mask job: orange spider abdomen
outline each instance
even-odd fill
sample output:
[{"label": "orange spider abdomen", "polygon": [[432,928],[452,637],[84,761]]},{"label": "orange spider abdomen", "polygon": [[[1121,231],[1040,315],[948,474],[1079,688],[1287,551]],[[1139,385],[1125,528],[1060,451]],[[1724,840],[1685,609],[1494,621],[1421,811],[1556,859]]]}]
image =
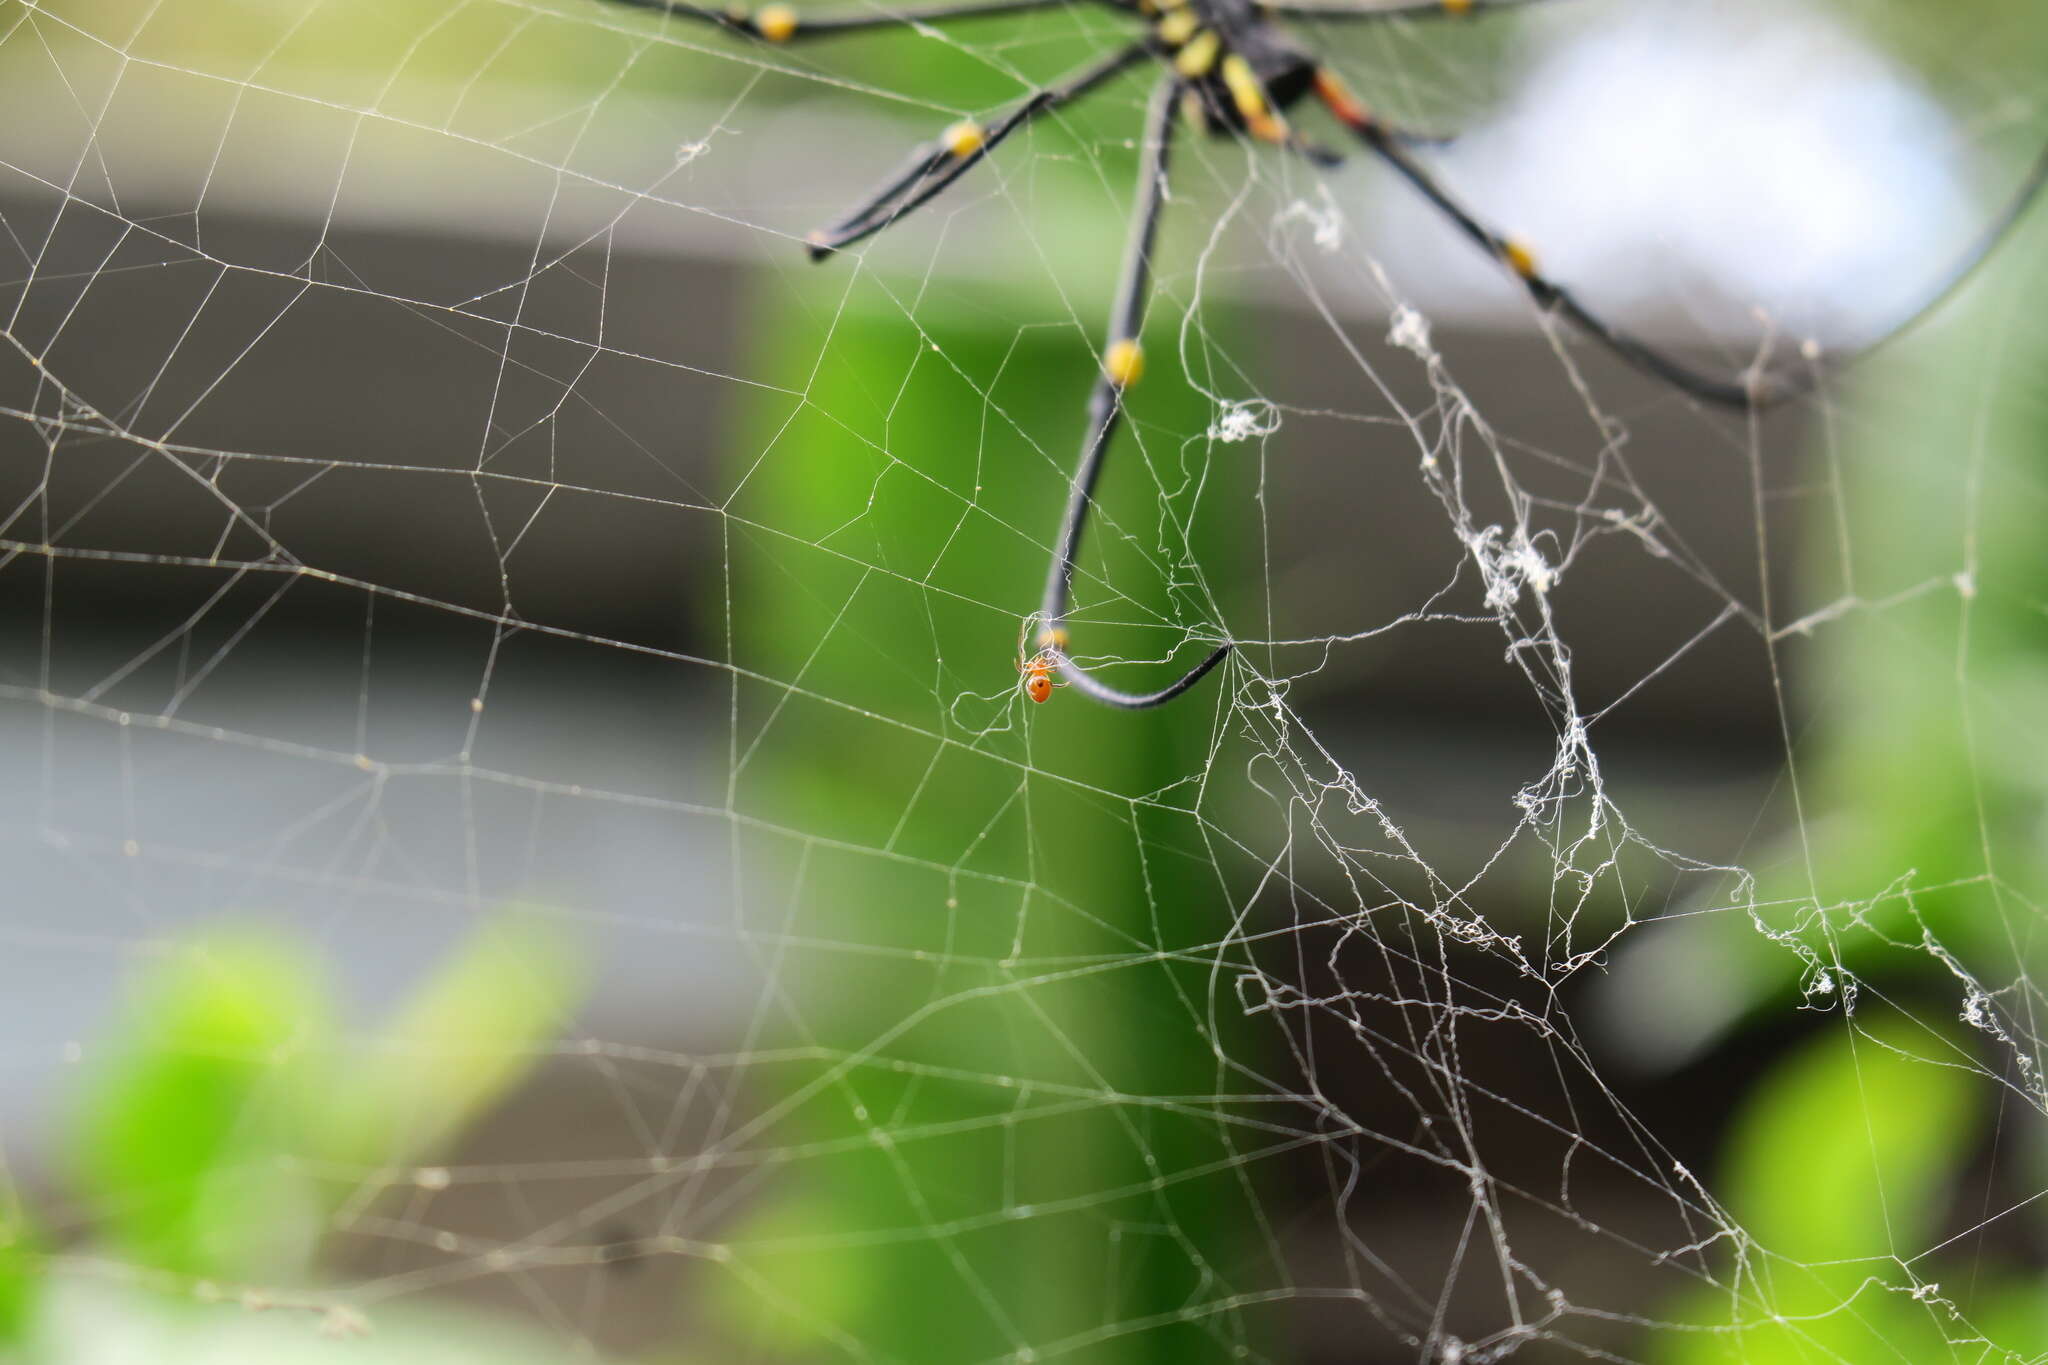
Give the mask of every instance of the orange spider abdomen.
[{"label": "orange spider abdomen", "polygon": [[1048,672],[1041,663],[1028,670],[1024,685],[1025,694],[1034,702],[1042,703],[1050,699],[1054,685]]}]

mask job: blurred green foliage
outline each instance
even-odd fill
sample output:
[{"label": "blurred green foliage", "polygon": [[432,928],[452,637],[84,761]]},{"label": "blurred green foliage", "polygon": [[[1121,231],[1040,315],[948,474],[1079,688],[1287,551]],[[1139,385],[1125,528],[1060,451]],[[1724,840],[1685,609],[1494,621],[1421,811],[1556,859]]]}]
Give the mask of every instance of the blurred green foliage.
[{"label": "blurred green foliage", "polygon": [[[230,927],[194,941],[152,965],[121,1030],[101,1048],[64,1141],[67,1225],[83,1234],[82,1248],[134,1271],[137,1301],[116,1310],[133,1331],[179,1301],[196,1312],[233,1315],[239,1309],[198,1307],[207,1286],[247,1286],[264,1299],[320,1301],[318,1255],[336,1208],[356,1190],[336,1170],[382,1171],[426,1159],[496,1102],[545,1054],[579,992],[580,972],[567,945],[532,917],[508,914],[481,923],[468,943],[419,983],[408,999],[370,1040],[340,1032],[331,986],[308,949],[271,933]],[[46,1313],[38,1302],[57,1287],[17,1216],[0,1251],[0,1331],[28,1343],[34,1360],[92,1357],[95,1315]],[[144,1301],[154,1288],[170,1292],[154,1306]]]},{"label": "blurred green foliage", "polygon": [[[1041,323],[1046,303],[993,290],[923,293],[913,315],[892,296],[904,282],[866,272],[843,284],[836,308],[793,293],[761,314],[759,372],[802,393],[760,397],[733,449],[752,455],[734,510],[729,630],[739,681],[735,805],[764,824],[751,903],[787,907],[756,928],[777,934],[768,1031],[825,1048],[830,1061],[793,1080],[784,1140],[822,1153],[791,1169],[775,1202],[731,1235],[742,1288],[732,1311],[742,1330],[780,1355],[838,1339],[902,1361],[982,1359],[1126,1324],[1075,1358],[1123,1361],[1213,1359],[1252,1328],[1227,1316],[1182,1319],[1181,1306],[1219,1299],[1238,1267],[1266,1256],[1253,1182],[1227,1125],[1174,1099],[1223,1089],[1200,949],[1228,928],[1202,821],[1204,760],[1226,675],[1182,705],[1148,713],[1116,713],[1061,693],[1035,707],[1018,690],[1018,629],[1036,605],[1095,373],[1098,321]],[[1177,364],[1168,316],[1152,328],[1152,362],[1101,492],[1108,518],[1084,557],[1083,602],[1129,593],[1075,619],[1076,648],[1141,661],[1116,670],[1127,687],[1184,668],[1191,645],[1175,623],[1205,619],[1189,566],[1224,573],[1230,510],[1252,468],[1206,467],[1208,406]]]},{"label": "blurred green foliage", "polygon": [[1978,1089],[1953,1038],[1931,1034],[1921,1025],[1871,1011],[1853,1031],[1827,1030],[1785,1056],[1742,1102],[1730,1130],[1723,1168],[1712,1185],[1735,1229],[1714,1250],[1731,1285],[1695,1291],[1673,1316],[1702,1330],[1663,1333],[1658,1358],[1679,1365],[1817,1365],[1821,1362],[1941,1359],[1959,1330],[1925,1261],[1901,1262],[1937,1242],[1954,1180],[1979,1137],[1972,1113]]},{"label": "blurred green foliage", "polygon": [[0,1214],[0,1352],[24,1340],[33,1324],[41,1259],[33,1248],[24,1212],[16,1206]]},{"label": "blurred green foliage", "polygon": [[300,1266],[309,1247],[309,1187],[282,1171],[275,1158],[293,1151],[308,1132],[308,1045],[332,1034],[332,1023],[315,1015],[326,1004],[307,961],[273,942],[227,940],[175,957],[133,1012],[131,1037],[96,1078],[76,1128],[70,1184],[103,1211],[93,1220],[97,1234],[127,1261],[187,1276],[248,1277],[280,1264]]}]

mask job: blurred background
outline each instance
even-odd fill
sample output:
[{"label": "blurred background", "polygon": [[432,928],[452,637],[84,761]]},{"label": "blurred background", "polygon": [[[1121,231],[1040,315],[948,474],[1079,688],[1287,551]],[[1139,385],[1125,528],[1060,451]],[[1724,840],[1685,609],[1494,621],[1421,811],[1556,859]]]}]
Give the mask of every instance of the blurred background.
[{"label": "blurred background", "polygon": [[1017,670],[1074,461],[1131,203],[1144,74],[1018,136],[917,217],[818,266],[799,245],[954,118],[994,113],[1129,34],[1128,17],[1086,4],[770,48],[682,18],[570,0],[0,0],[0,1059],[0,1358],[30,1361],[1842,1361],[2043,1359],[2042,1044],[2031,965],[2042,906],[2048,574],[2042,543],[2048,222],[2036,211],[1928,323],[1839,373],[1964,257],[2048,139],[2048,23],[2033,6],[1560,0],[1501,15],[1298,26],[1378,109],[1450,141],[1420,153],[1600,312],[1712,371],[1824,371],[1813,395],[1758,417],[1714,411],[1619,364],[1552,320],[1389,175],[1188,135],[1178,143],[1146,349],[1076,585],[1075,650],[1124,687],[1158,686],[1226,637],[1239,652],[1189,697],[1147,714],[1023,700]]}]

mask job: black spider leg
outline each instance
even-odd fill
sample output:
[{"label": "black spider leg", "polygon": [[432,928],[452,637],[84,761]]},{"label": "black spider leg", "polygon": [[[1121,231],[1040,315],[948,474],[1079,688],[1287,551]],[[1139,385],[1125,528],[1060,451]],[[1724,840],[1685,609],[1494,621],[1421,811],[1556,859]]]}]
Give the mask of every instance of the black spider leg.
[{"label": "black spider leg", "polygon": [[2014,229],[2048,186],[2048,146],[2044,146],[2024,177],[2003,206],[1943,276],[1938,277],[1922,300],[1905,310],[1900,317],[1879,333],[1877,339],[1857,354],[1865,354],[1916,325],[1954,295]]},{"label": "black spider leg", "polygon": [[919,6],[863,13],[798,18],[788,6],[763,5],[757,13],[737,5],[722,10],[675,0],[611,0],[612,3],[698,21],[775,43],[891,27],[1065,7],[1069,0],[970,0],[966,3]]},{"label": "black spider leg", "polygon": [[[1527,248],[1487,227],[1404,150],[1393,132],[1357,103],[1328,70],[1318,73],[1316,91],[1328,109],[1373,151],[1396,170],[1475,243],[1514,272],[1540,307],[1555,311],[1614,354],[1696,398],[1736,409],[1763,409],[1810,392],[1828,371],[1817,365],[1800,371],[1768,376],[1753,368],[1736,380],[1718,378],[1692,368],[1600,318],[1585,307],[1571,291],[1540,274]],[[1853,360],[1900,335],[1936,309],[1966,281],[2016,225],[2048,184],[2048,148],[2044,148],[2028,174],[2000,212],[1933,287],[1867,346],[1848,358]]]},{"label": "black spider leg", "polygon": [[970,123],[956,125],[948,134],[915,150],[902,168],[883,183],[859,206],[831,225],[812,232],[807,240],[811,258],[816,261],[882,230],[941,193],[1022,125],[1079,98],[1150,54],[1150,45],[1140,41],[1041,90],[984,129]]},{"label": "black spider leg", "polygon": [[1539,273],[1526,247],[1486,226],[1401,146],[1391,130],[1354,99],[1327,69],[1316,76],[1316,92],[1334,116],[1423,195],[1467,237],[1514,272],[1540,307],[1557,311],[1600,344],[1637,367],[1698,398],[1737,409],[1764,406],[1790,396],[1797,390],[1768,388],[1760,375],[1739,383],[1694,370],[1589,312],[1568,290]]},{"label": "black spider leg", "polygon": [[1258,8],[1266,15],[1304,21],[1365,21],[1438,18],[1459,19],[1549,4],[1555,0],[1454,0],[1406,0],[1402,3],[1373,5],[1307,2],[1296,0],[1275,0],[1271,3],[1259,3]]},{"label": "black spider leg", "polygon": [[1159,83],[1147,115],[1135,213],[1127,245],[1120,285],[1109,325],[1104,368],[1094,384],[1089,403],[1089,428],[1071,487],[1041,609],[1041,648],[1056,659],[1061,678],[1098,702],[1128,709],[1154,708],[1184,693],[1230,654],[1234,646],[1226,642],[1173,683],[1153,693],[1128,693],[1102,682],[1068,656],[1065,620],[1081,543],[1108,448],[1122,414],[1122,392],[1136,374],[1116,357],[1133,357],[1150,291],[1151,253],[1165,197],[1171,140],[1175,129],[1182,82],[1170,76]]}]

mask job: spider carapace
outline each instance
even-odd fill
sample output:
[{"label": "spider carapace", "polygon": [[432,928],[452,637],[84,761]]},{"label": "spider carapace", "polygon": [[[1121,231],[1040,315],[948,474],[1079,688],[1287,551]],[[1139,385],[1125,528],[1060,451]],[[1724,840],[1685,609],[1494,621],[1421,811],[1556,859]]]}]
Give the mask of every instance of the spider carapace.
[{"label": "spider carapace", "polygon": [[1248,0],[1172,0],[1172,4],[1148,0],[1147,7],[1158,10],[1151,27],[1163,53],[1189,85],[1182,102],[1189,118],[1213,134],[1247,133],[1264,141],[1285,142],[1288,136],[1276,113],[1290,109],[1315,86],[1317,68],[1313,58]]},{"label": "spider carapace", "polygon": [[[1342,158],[1299,137],[1287,118],[1311,93],[1338,125],[1432,204],[1456,230],[1520,281],[1535,303],[1638,368],[1701,400],[1736,409],[1758,408],[1807,391],[1821,376],[1818,364],[1785,375],[1754,368],[1736,377],[1704,373],[1612,325],[1585,307],[1572,291],[1542,274],[1533,251],[1476,216],[1410,149],[1415,141],[1381,120],[1283,22],[1335,23],[1469,17],[1553,0],[974,0],[810,17],[777,0],[757,10],[714,9],[678,0],[612,0],[719,27],[771,43],[1088,3],[1137,18],[1143,28],[1118,49],[1038,91],[991,121],[960,120],[919,148],[856,209],[805,238],[812,258],[819,260],[882,230],[936,197],[1020,128],[1093,92],[1128,70],[1149,63],[1157,68],[1143,136],[1136,199],[1121,277],[1088,406],[1088,423],[1038,612],[1037,652],[1021,665],[1027,695],[1037,702],[1051,696],[1052,676],[1103,703],[1133,709],[1156,706],[1184,693],[1232,652],[1226,639],[1174,682],[1154,692],[1128,692],[1105,683],[1071,657],[1066,619],[1081,546],[1103,462],[1122,414],[1122,395],[1144,373],[1140,334],[1150,288],[1153,244],[1166,189],[1171,141],[1181,121],[1213,134],[1239,137],[1334,167]],[[1911,324],[1946,297],[2014,224],[2048,181],[2048,150],[2044,150],[2002,211],[1886,336]]]}]

